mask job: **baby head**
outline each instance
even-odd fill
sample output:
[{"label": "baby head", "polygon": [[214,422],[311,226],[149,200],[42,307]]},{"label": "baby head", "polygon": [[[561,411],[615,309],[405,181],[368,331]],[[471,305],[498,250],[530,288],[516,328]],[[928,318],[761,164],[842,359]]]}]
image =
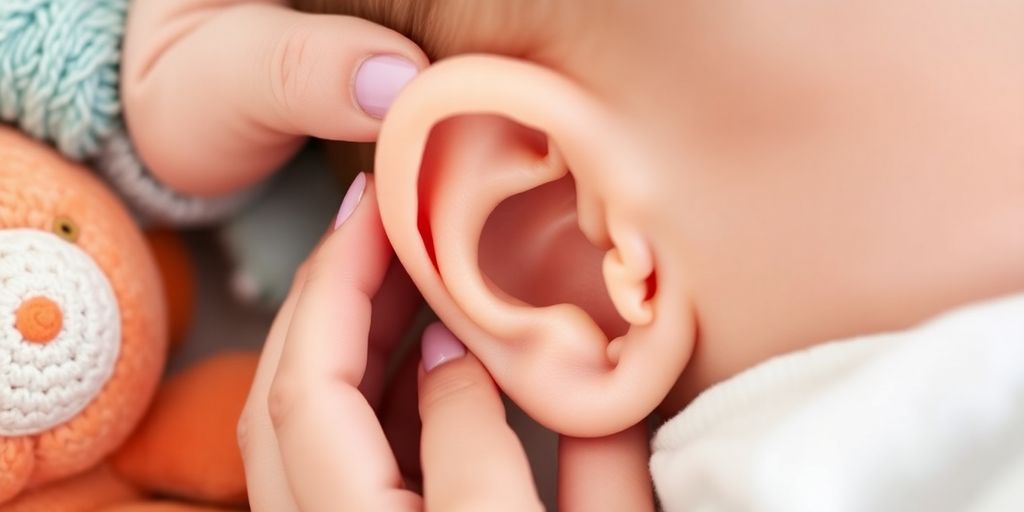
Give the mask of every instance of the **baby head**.
[{"label": "baby head", "polygon": [[440,61],[407,86],[385,119],[375,165],[384,223],[400,258],[439,315],[485,364],[506,393],[536,419],[562,434],[604,435],[635,423],[660,405],[671,413],[708,386],[770,357],[824,341],[906,327],[951,306],[1024,288],[1024,111],[1024,3],[998,2],[967,6],[962,2],[758,2],[488,1],[309,0],[304,8],[365,16],[409,35]]}]

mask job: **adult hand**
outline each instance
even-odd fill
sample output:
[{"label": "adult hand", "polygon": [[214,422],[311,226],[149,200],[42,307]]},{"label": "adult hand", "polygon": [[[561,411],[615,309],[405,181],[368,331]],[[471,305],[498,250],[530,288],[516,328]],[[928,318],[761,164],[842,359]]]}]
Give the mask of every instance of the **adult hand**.
[{"label": "adult hand", "polygon": [[[418,303],[406,276],[392,262],[393,256],[380,222],[372,181],[360,176],[338,214],[344,222],[325,239],[302,271],[271,329],[239,428],[239,440],[246,468],[251,509],[261,512],[360,510],[543,510],[521,444],[505,421],[505,411],[495,384],[481,364],[440,324],[431,325],[424,334],[417,398],[422,425],[423,497],[403,485],[403,473],[381,425],[380,390],[380,367],[409,323]],[[600,510],[610,504],[627,503],[629,510],[652,509],[643,435],[627,431],[626,437],[615,436],[616,441],[568,440],[562,449],[563,456],[564,490],[559,500],[565,509]]]},{"label": "adult hand", "polygon": [[269,331],[250,393],[239,423],[239,437],[252,510],[278,512],[317,510],[403,510],[419,502],[413,493],[402,490],[402,474],[376,415],[384,407],[383,376],[386,362],[412,320],[422,301],[399,265],[392,265],[393,254],[380,223],[372,181],[360,174],[344,200],[338,218],[341,225],[328,234],[297,274],[292,288]]},{"label": "adult hand", "polygon": [[[373,406],[380,387],[366,370],[380,366],[410,320],[416,302],[410,298],[408,281],[391,265],[392,253],[380,223],[372,181],[361,175],[341,207],[342,225],[326,237],[296,281],[269,334],[249,398],[239,426],[239,439],[246,467],[250,504],[255,511],[414,510],[451,510],[454,505],[502,496],[495,504],[517,511],[541,508],[520,443],[504,421],[504,410],[491,378],[471,355],[421,377],[420,396],[424,442],[423,460],[427,501],[403,486],[403,476]],[[428,329],[425,351],[428,368],[454,356],[451,346],[462,347],[439,325]]]},{"label": "adult hand", "polygon": [[298,150],[307,135],[335,140],[374,141],[381,118],[398,92],[428,60],[416,45],[396,32],[358,18],[300,13],[287,7],[287,0],[134,0],[130,10],[123,55],[122,92],[127,128],[143,160],[159,180],[178,191],[200,195],[222,195],[256,182],[278,168]]}]

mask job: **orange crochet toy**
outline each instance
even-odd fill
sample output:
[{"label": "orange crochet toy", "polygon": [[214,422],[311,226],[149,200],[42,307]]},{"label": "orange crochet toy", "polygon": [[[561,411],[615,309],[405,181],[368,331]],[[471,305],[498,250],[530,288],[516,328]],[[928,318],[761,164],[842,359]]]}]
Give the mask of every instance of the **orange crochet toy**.
[{"label": "orange crochet toy", "polygon": [[48,148],[6,128],[0,134],[0,437],[0,500],[8,499],[26,487],[34,487],[89,469],[126,439],[144,412],[157,385],[166,354],[167,320],[158,270],[136,225],[117,199],[87,171],[69,163]]},{"label": "orange crochet toy", "polygon": [[196,505],[151,502],[152,496],[231,506],[245,505],[244,477],[234,438],[234,427],[255,368],[255,354],[234,354],[212,359],[173,378],[157,392],[167,353],[168,309],[159,267],[143,235],[117,197],[83,167],[63,159],[55,151],[8,128],[0,127],[0,511],[209,510]]}]

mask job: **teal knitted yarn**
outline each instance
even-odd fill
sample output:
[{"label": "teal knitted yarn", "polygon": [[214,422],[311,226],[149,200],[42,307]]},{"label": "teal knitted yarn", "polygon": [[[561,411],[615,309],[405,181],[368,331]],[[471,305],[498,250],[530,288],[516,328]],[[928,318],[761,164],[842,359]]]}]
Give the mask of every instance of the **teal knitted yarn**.
[{"label": "teal knitted yarn", "polygon": [[128,0],[0,0],[0,120],[14,124],[33,137],[53,142],[66,156],[79,159],[94,156],[102,142],[117,126],[121,110],[118,91],[120,51]]},{"label": "teal knitted yarn", "polygon": [[200,197],[180,193],[164,185],[152,175],[139,159],[128,135],[122,127],[118,127],[111,136],[105,139],[92,163],[98,173],[126,202],[136,214],[137,219],[145,225],[167,225],[179,227],[196,227],[212,225],[223,221],[240,210],[265,188],[262,183],[222,197]]}]

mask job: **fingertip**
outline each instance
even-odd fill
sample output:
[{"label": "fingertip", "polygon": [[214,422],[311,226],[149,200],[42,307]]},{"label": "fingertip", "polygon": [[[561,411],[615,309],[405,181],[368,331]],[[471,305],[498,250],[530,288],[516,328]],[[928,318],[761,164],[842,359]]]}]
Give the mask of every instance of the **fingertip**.
[{"label": "fingertip", "polygon": [[[378,235],[383,233],[383,226],[380,218],[373,175],[367,172],[361,172],[353,180],[339,202],[339,206],[322,241],[325,245],[335,239],[367,236],[365,232]],[[355,231],[355,234],[346,233]]]},{"label": "fingertip", "polygon": [[361,202],[367,186],[367,176],[365,172],[361,172],[354,179],[342,201],[334,221],[333,229],[338,229],[345,223]]},{"label": "fingertip", "polygon": [[446,327],[438,322],[429,326],[423,336],[423,357],[420,369],[419,407],[422,423],[420,455],[424,478],[424,497],[428,510],[480,510],[487,504],[501,503],[508,510],[535,510],[539,501],[530,472],[529,464],[518,438],[506,422],[505,407],[497,387],[483,366]]},{"label": "fingertip", "polygon": [[372,35],[374,47],[356,64],[351,83],[351,94],[355,106],[375,122],[383,119],[394,101],[405,87],[423,70],[429,66],[430,62],[424,51],[415,43],[402,34],[387,27],[372,24],[367,35]]},{"label": "fingertip", "polygon": [[353,97],[356,104],[365,114],[375,119],[381,119],[385,116],[391,105],[405,86],[420,72],[421,67],[411,60],[403,56],[394,54],[382,54],[371,56],[362,61],[357,68],[353,83]]},{"label": "fingertip", "polygon": [[425,372],[429,372],[435,368],[450,361],[464,357],[466,353],[466,348],[451,331],[440,322],[435,322],[427,327],[422,337],[422,366]]},{"label": "fingertip", "polygon": [[393,251],[385,233],[377,206],[373,177],[365,172],[357,185],[342,198],[339,210],[332,222],[330,230],[314,250],[306,263],[303,279],[304,288],[312,282],[318,282],[317,289],[326,288],[322,293],[333,296],[348,285],[371,298],[376,294],[392,261]]},{"label": "fingertip", "polygon": [[492,416],[504,422],[504,408],[498,388],[482,363],[441,323],[434,323],[425,330],[421,347],[421,357],[418,373],[418,391],[421,419],[428,422],[428,417],[434,419],[458,416],[457,410],[472,409],[482,417]]},{"label": "fingertip", "polygon": [[357,17],[289,12],[275,22],[276,36],[280,41],[270,55],[271,79],[270,92],[264,96],[273,108],[267,109],[265,124],[281,131],[297,135],[310,135],[324,139],[369,142],[375,140],[380,127],[380,121],[400,92],[429,62],[424,52],[413,41],[396,31]]}]

